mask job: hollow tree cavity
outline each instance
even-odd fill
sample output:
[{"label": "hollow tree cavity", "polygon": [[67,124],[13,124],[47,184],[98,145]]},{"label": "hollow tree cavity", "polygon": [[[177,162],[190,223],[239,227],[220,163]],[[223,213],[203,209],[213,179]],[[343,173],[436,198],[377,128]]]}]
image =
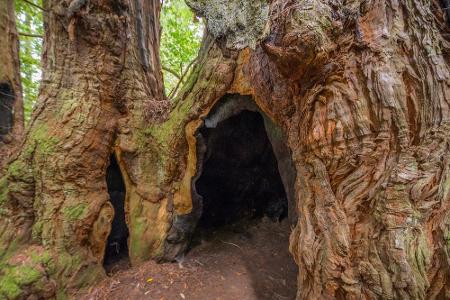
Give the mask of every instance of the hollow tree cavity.
[{"label": "hollow tree cavity", "polygon": [[106,243],[104,259],[104,266],[108,268],[123,259],[129,259],[128,248],[128,242],[129,230],[126,222],[125,201],[126,192],[125,185],[120,169],[120,168],[114,155],[112,155],[110,159],[110,164],[107,169],[106,178],[109,198],[114,210],[114,217],[111,224],[111,229]]},{"label": "hollow tree cavity", "polygon": [[202,173],[196,183],[196,189],[202,200],[202,214],[197,226],[204,228],[214,228],[233,223],[241,219],[249,219],[266,216],[278,221],[286,217],[288,208],[286,194],[277,167],[277,162],[265,130],[263,118],[258,113],[245,110],[221,122],[214,128],[201,128],[200,133],[205,141],[207,150],[204,155]]},{"label": "hollow tree cavity", "polygon": [[251,97],[233,94],[223,96],[211,110],[195,133],[197,162],[196,167],[196,174],[192,179],[192,210],[189,214],[176,216],[167,239],[166,258],[170,259],[183,253],[187,248],[193,235],[219,228],[233,223],[267,216],[276,222],[289,216],[291,225],[297,223],[294,196],[295,168],[283,133],[257,106]]}]

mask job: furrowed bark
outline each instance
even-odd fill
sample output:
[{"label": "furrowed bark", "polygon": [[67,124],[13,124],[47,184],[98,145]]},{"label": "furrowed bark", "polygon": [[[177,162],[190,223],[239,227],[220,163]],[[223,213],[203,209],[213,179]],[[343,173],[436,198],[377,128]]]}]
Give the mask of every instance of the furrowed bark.
[{"label": "furrowed bark", "polygon": [[48,253],[49,259],[26,262],[41,272],[38,278],[46,284],[15,282],[25,294],[38,289],[43,294],[91,283],[103,273],[100,266],[112,216],[106,190],[105,173],[111,151],[116,155],[125,181],[130,257],[134,265],[148,258],[172,260],[185,251],[198,217],[195,181],[201,172],[201,140],[197,132],[213,108],[230,94],[244,95],[283,133],[295,170],[295,182],[292,187],[298,218],[288,245],[299,267],[297,299],[445,299],[449,297],[449,202],[448,185],[450,75],[449,70],[449,31],[441,4],[436,1],[269,1],[254,1],[236,7],[240,1],[209,1],[207,8],[202,1],[187,1],[206,20],[208,32],[192,72],[170,109],[163,97],[157,46],[159,42],[159,1],[90,2],[89,10],[80,2],[74,2],[68,18],[65,3],[54,0],[44,7],[60,13],[47,17],[44,85],[27,140],[18,159],[8,167],[8,189],[1,190],[7,204],[2,206],[1,242],[5,269],[2,280],[17,271],[20,254]]},{"label": "furrowed bark", "polygon": [[[178,190],[174,195],[174,213],[165,249],[167,258],[173,258],[184,250],[195,218],[192,212],[195,205],[194,183],[198,171],[196,131],[211,108],[225,94],[237,93],[252,96],[255,102],[287,135],[297,174],[295,186],[299,222],[291,234],[290,249],[299,266],[298,299],[441,299],[448,298],[450,281],[448,260],[449,208],[448,182],[449,104],[450,97],[448,28],[444,22],[443,11],[434,9],[439,3],[424,1],[382,1],[337,3],[324,1],[271,1],[270,6],[270,34],[261,37],[255,49],[241,49],[242,39],[236,40],[236,34],[217,35],[218,43],[212,47],[200,65],[195,82],[181,98],[178,110],[189,110],[182,122],[186,141],[181,142],[177,153],[185,153]],[[190,0],[189,4],[207,19],[207,27],[227,32],[242,28],[224,20],[229,20],[227,15],[219,15]],[[233,2],[214,1],[210,6],[219,11],[232,12]],[[242,15],[252,21],[255,11],[242,9]],[[248,35],[248,46],[255,39]],[[195,103],[189,104],[191,97],[195,97]],[[233,71],[233,79],[226,75]]]},{"label": "furrowed bark", "polygon": [[[0,287],[0,294],[7,297],[25,297],[30,294],[42,297],[52,297],[59,293],[63,294],[74,288],[79,288],[104,276],[102,265],[105,246],[114,212],[110,203],[106,185],[106,170],[112,152],[117,156],[127,185],[140,180],[139,169],[137,175],[128,169],[136,158],[123,159],[117,145],[119,136],[131,136],[130,129],[156,121],[162,117],[167,106],[163,96],[162,79],[158,50],[159,46],[159,1],[70,1],[50,0],[44,1],[45,34],[43,60],[43,78],[37,106],[33,113],[29,132],[19,155],[9,166],[7,176],[3,179],[0,242],[3,267],[0,276],[0,281],[10,283],[11,289]],[[30,271],[33,278],[14,277],[14,273]],[[130,185],[129,202],[133,209],[133,187]]]}]

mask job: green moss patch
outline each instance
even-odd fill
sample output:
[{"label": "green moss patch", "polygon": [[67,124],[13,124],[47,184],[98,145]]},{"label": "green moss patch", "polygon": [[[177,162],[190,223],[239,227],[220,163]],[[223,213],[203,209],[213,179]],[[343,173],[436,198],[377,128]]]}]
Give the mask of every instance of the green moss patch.
[{"label": "green moss patch", "polygon": [[58,144],[59,140],[57,137],[53,136],[52,137],[49,133],[48,127],[46,125],[42,125],[35,129],[35,130],[32,135],[38,146],[38,150],[40,154],[44,155],[48,155],[54,152],[55,146]]},{"label": "green moss patch", "polygon": [[74,220],[81,219],[84,215],[87,209],[87,204],[83,203],[80,203],[75,205],[66,207],[63,209],[63,213],[65,217],[71,220]]},{"label": "green moss patch", "polygon": [[27,166],[24,161],[20,160],[16,160],[10,164],[8,169],[9,175],[13,177],[20,178],[23,172],[23,171],[27,169]]},{"label": "green moss patch", "polygon": [[0,295],[5,297],[9,299],[13,299],[17,298],[21,295],[22,291],[22,287],[32,284],[40,279],[43,275],[36,268],[26,265],[19,266],[7,267],[3,268],[3,274],[0,279]]},{"label": "green moss patch", "polygon": [[1,178],[0,179],[0,208],[7,202],[8,194],[8,186],[7,177],[5,176]]},{"label": "green moss patch", "polygon": [[14,299],[20,296],[20,295],[22,291],[21,289],[11,277],[3,277],[0,281],[0,297],[5,297],[9,299]]}]

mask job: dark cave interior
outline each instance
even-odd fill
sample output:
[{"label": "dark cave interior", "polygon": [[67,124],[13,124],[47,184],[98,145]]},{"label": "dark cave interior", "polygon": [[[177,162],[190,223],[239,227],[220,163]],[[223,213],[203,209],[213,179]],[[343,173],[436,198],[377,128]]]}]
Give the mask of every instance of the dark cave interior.
[{"label": "dark cave interior", "polygon": [[264,121],[260,113],[247,110],[243,111],[218,123],[215,128],[209,128],[203,127],[200,132],[206,145],[206,151],[204,155],[202,172],[196,183],[196,191],[202,198],[202,213],[197,225],[196,232],[204,230],[212,230],[245,220],[251,220],[266,216],[275,221],[279,221],[287,216],[288,210],[288,202],[277,165],[277,161],[265,129]]},{"label": "dark cave interior", "polygon": [[109,196],[110,196],[110,201],[114,208],[115,213],[110,234],[108,238],[105,250],[104,262],[105,270],[116,263],[129,257],[127,240],[129,235],[129,233],[125,217],[125,185],[117,160],[113,154],[110,159],[110,164],[107,169],[106,177]]}]

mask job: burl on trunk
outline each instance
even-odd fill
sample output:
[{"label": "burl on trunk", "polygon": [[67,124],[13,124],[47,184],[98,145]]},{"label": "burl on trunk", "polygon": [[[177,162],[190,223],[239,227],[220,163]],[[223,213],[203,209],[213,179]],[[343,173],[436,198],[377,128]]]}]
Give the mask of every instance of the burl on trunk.
[{"label": "burl on trunk", "polygon": [[[111,153],[115,155],[124,185],[124,211],[129,233],[127,246],[133,265],[148,258],[172,259],[185,250],[199,217],[202,198],[196,192],[195,183],[202,171],[203,145],[200,129],[208,122],[225,119],[242,110],[257,110],[264,115],[269,138],[273,146],[284,185],[290,204],[290,217],[295,223],[289,247],[299,267],[297,299],[442,299],[450,297],[449,235],[450,81],[449,67],[450,59],[449,28],[440,1],[325,1],[262,1],[186,1],[195,11],[206,19],[207,32],[194,69],[187,83],[171,105],[163,96],[158,55],[159,39],[159,1],[53,1],[45,6],[54,13],[46,15],[45,59],[43,87],[28,136],[20,155],[10,166],[1,191],[1,211],[2,281],[16,286],[18,295],[37,293],[51,295],[90,284],[104,274],[101,266],[114,213],[107,190],[106,175]],[[14,275],[25,268],[30,276],[24,278]]]}]

